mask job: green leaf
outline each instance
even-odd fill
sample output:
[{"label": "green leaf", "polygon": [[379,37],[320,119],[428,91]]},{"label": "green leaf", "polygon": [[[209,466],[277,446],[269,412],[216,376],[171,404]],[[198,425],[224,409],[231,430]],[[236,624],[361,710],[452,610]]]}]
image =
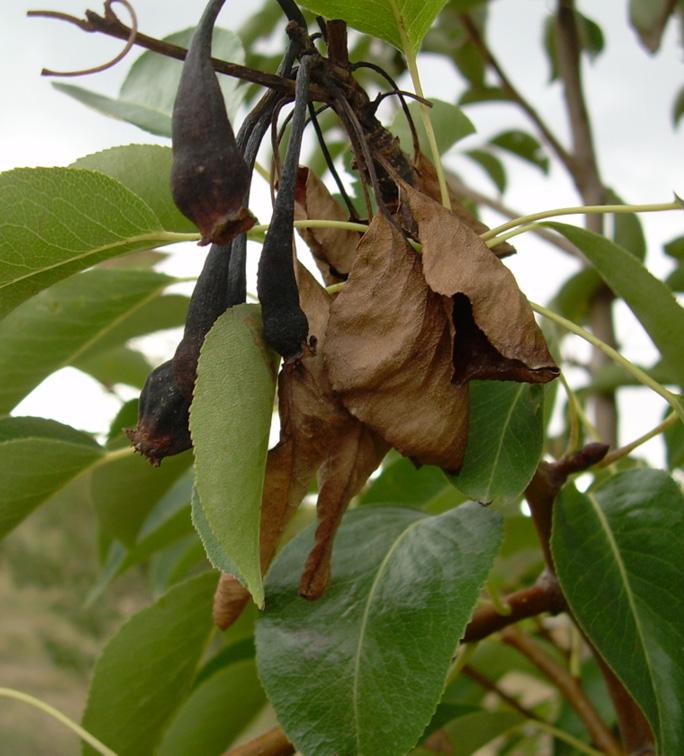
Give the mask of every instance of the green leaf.
[{"label": "green leaf", "polygon": [[463,502],[464,498],[449,484],[443,472],[437,467],[425,465],[418,468],[408,459],[401,457],[383,466],[382,472],[359,497],[359,506],[400,506],[423,510],[432,514],[438,514]]},{"label": "green leaf", "polygon": [[141,389],[148,375],[153,367],[142,353],[125,347],[114,347],[114,348],[102,351],[92,356],[75,360],[74,366],[101,383],[107,388],[112,389],[115,384],[123,384]]},{"label": "green leaf", "polygon": [[380,0],[370,3],[366,0],[303,0],[302,6],[315,13],[329,19],[342,19],[351,26],[369,35],[381,38],[408,54],[417,53],[423,38],[448,0]]},{"label": "green leaf", "polygon": [[585,267],[565,280],[557,293],[550,303],[549,307],[562,316],[578,324],[584,322],[588,316],[592,299],[601,282],[601,278],[598,272],[592,267]]},{"label": "green leaf", "polygon": [[[603,50],[605,46],[604,35],[599,25],[578,11],[575,12],[580,47],[581,51],[587,53],[590,60],[594,60]],[[557,44],[557,29],[556,16],[554,12],[546,18],[544,26],[544,45],[550,65],[550,81],[556,80],[559,75]]]},{"label": "green leaf", "polygon": [[97,351],[97,342],[133,312],[157,296],[174,279],[156,272],[94,269],[60,282],[20,305],[0,322],[0,413],[7,413],[47,376],[61,368],[73,364],[88,350]]},{"label": "green leaf", "polygon": [[462,106],[470,104],[474,104],[486,102],[503,102],[510,101],[510,97],[506,91],[499,87],[491,86],[471,86],[462,93],[459,99],[458,104]]},{"label": "green leaf", "polygon": [[230,308],[217,320],[203,343],[190,415],[190,426],[195,456],[196,487],[208,525],[218,545],[237,568],[237,573],[259,607],[263,605],[263,591],[259,547],[260,508],[275,390],[276,362],[263,340],[260,307],[248,304]]},{"label": "green leaf", "polygon": [[[150,133],[161,136],[171,137],[171,116],[182,69],[182,62],[147,50],[133,64],[121,88],[118,98],[111,98],[71,84],[53,83],[55,88],[103,114],[132,124]],[[240,38],[233,32],[216,27],[213,37],[212,53],[216,58],[240,64],[244,62],[244,52]],[[241,99],[238,80],[232,77],[220,76],[219,81],[230,117],[234,116]],[[164,41],[187,48],[194,29],[190,28],[165,37]]]},{"label": "green leaf", "polygon": [[255,661],[251,659],[232,664],[218,671],[197,686],[181,706],[166,732],[157,753],[161,756],[187,756],[191,754],[219,754],[224,752],[250,725],[266,704],[266,698],[258,680]]},{"label": "green leaf", "polygon": [[79,474],[102,458],[103,450],[90,435],[53,421],[40,418],[16,417],[0,418],[0,479],[2,483],[2,495],[0,499],[0,537],[6,535],[39,505],[58,492]]},{"label": "green leaf", "polygon": [[676,128],[679,124],[679,122],[684,114],[684,87],[681,87],[677,95],[673,104],[672,112],[672,116],[673,126]]},{"label": "green leaf", "polygon": [[544,224],[559,232],[577,246],[589,260],[612,290],[626,302],[660,351],[664,360],[668,363],[680,385],[684,385],[684,341],[681,336],[684,331],[684,309],[679,305],[666,285],[654,277],[633,255],[602,236],[578,227],[558,222],[549,222]]},{"label": "green leaf", "polygon": [[133,547],[143,524],[148,514],[182,474],[186,471],[192,460],[190,452],[166,458],[160,468],[153,468],[143,457],[134,454],[131,448],[131,454],[121,457],[117,457],[98,466],[93,472],[91,478],[91,497],[102,531],[129,547]]},{"label": "green leaf", "polygon": [[146,561],[156,552],[176,542],[193,531],[190,515],[190,499],[193,481],[192,471],[189,470],[177,480],[154,506],[141,526],[135,543],[128,549],[118,541],[112,541],[107,557],[96,582],[88,597],[87,602],[92,603],[101,595],[112,581],[132,567]]},{"label": "green leaf", "polygon": [[[458,106],[440,100],[432,99],[433,106],[430,110],[430,117],[436,136],[439,153],[444,154],[457,142],[463,138],[475,132],[475,128],[470,120]],[[390,131],[399,137],[402,149],[410,155],[413,151],[413,143],[410,129],[404,112],[399,108],[390,127]],[[411,103],[408,107],[413,119],[418,135],[421,148],[424,153],[429,154],[429,146],[422,119],[420,115],[418,103]]]},{"label": "green leaf", "polygon": [[0,225],[2,232],[0,239],[0,318],[4,316],[22,302],[58,281],[108,258],[125,252],[144,249],[176,240],[163,230],[157,217],[143,201],[121,184],[102,174],[84,170],[64,168],[22,168],[0,174]]},{"label": "green leaf", "polygon": [[196,488],[192,490],[191,509],[192,525],[199,536],[208,559],[213,566],[226,574],[239,575],[239,570],[223,548],[212,530],[207,519],[206,513],[203,507]]},{"label": "green leaf", "polygon": [[297,596],[297,580],[314,537],[310,528],[287,545],[276,559],[267,577],[267,606],[257,623],[256,639],[259,674],[281,724],[297,748],[306,754],[356,754],[405,753],[414,745],[429,722],[439,700],[454,649],[466,626],[501,539],[501,519],[494,511],[469,503],[435,517],[407,509],[365,508],[348,512],[336,537],[332,563],[332,582],[323,598],[311,603]]},{"label": "green leaf", "polygon": [[182,327],[185,321],[189,299],[185,295],[168,294],[153,298],[138,309],[134,310],[124,319],[115,324],[107,333],[102,334],[96,345],[96,349],[87,349],[83,354],[81,359],[86,360],[105,350],[118,347],[135,338],[163,330]]},{"label": "green leaf", "polygon": [[156,553],[150,558],[149,572],[152,594],[156,597],[162,594],[171,586],[186,578],[191,570],[196,570],[198,565],[202,565],[202,569],[208,568],[209,564],[206,559],[202,544],[194,532]]},{"label": "green leaf", "polygon": [[[212,633],[211,608],[217,577],[215,572],[209,572],[190,579],[172,589],[154,604],[137,613],[126,622],[106,645],[96,664],[82,721],[83,727],[119,754],[147,756],[155,750],[171,717],[189,693],[201,657]],[[85,753],[96,753],[86,746]]]},{"label": "green leaf", "polygon": [[666,447],[666,455],[668,468],[673,469],[679,467],[684,467],[684,424],[680,423],[676,423],[664,431],[664,439]]},{"label": "green leaf", "polygon": [[474,149],[463,153],[481,167],[489,177],[495,185],[499,193],[504,193],[506,186],[506,175],[504,167],[502,163],[491,151],[483,149]]},{"label": "green leaf", "polygon": [[666,254],[676,260],[684,261],[684,235],[675,238],[665,244],[663,248]]},{"label": "green leaf", "polygon": [[677,484],[666,473],[648,468],[619,473],[594,490],[582,495],[572,485],[564,488],[555,505],[551,545],[560,583],[574,615],[589,638],[640,706],[656,734],[660,754],[684,752],[684,729],[680,704],[684,697],[684,667],[681,660],[684,643],[684,620],[680,600],[684,592],[684,571],[681,564],[684,551],[684,497]]},{"label": "green leaf", "polygon": [[494,145],[513,154],[522,159],[538,167],[544,174],[548,174],[549,166],[549,159],[539,141],[529,133],[516,129],[501,132],[490,140],[490,144]]},{"label": "green leaf", "polygon": [[99,171],[120,182],[144,201],[156,215],[165,230],[175,232],[196,232],[196,226],[181,214],[173,201],[170,188],[171,180],[172,150],[167,147],[152,145],[131,144],[115,147],[80,158],[70,167]]},{"label": "green leaf", "polygon": [[450,752],[457,756],[470,756],[498,737],[527,721],[518,712],[481,710],[475,712],[467,713],[446,724],[444,728],[453,747]]},{"label": "green leaf", "polygon": [[629,0],[629,20],[644,47],[651,53],[655,53],[659,49],[663,33],[669,19],[675,8],[675,3],[670,0]]},{"label": "green leaf", "polygon": [[447,476],[463,494],[479,501],[506,504],[520,497],[533,475],[543,452],[543,390],[541,386],[524,383],[497,381],[472,381],[470,385],[470,430],[463,463],[459,474]]},{"label": "green leaf", "polygon": [[[613,216],[613,231],[612,238],[615,243],[633,254],[638,259],[642,261],[646,258],[647,246],[646,241],[638,215],[634,213],[615,213]],[[606,204],[625,204],[621,197],[612,190],[609,189],[606,194]]]},{"label": "green leaf", "polygon": [[671,290],[675,292],[684,292],[684,264],[681,264],[670,273],[666,279],[666,283]]}]

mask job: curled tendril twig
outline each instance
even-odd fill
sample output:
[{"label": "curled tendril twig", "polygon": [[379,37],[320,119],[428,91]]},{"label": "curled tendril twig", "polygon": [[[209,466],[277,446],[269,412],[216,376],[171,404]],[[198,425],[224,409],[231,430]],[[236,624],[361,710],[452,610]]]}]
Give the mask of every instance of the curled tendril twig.
[{"label": "curled tendril twig", "polygon": [[[104,5],[106,17],[121,23],[111,7],[115,2],[123,5],[129,13],[131,26],[128,39],[123,49],[113,59],[92,68],[72,71],[59,71],[43,68],[40,75],[55,77],[72,77],[88,75],[102,72],[112,67],[121,61],[135,45],[138,28],[137,16],[133,7],[127,0],[106,0]],[[86,31],[93,31],[92,26],[89,21],[76,18],[63,13],[51,11],[30,11],[28,15],[34,17],[54,18],[72,23]]]}]

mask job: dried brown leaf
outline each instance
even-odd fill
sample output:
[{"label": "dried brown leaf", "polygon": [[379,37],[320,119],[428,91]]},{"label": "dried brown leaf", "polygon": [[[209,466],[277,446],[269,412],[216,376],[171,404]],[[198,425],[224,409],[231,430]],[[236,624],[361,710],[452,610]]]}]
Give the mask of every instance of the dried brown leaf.
[{"label": "dried brown leaf", "polygon": [[[316,473],[321,469],[321,494],[319,498],[319,522],[313,554],[306,566],[307,598],[318,598],[327,584],[330,571],[329,562],[335,531],[350,500],[361,488],[387,451],[387,446],[352,417],[332,391],[320,348],[325,342],[331,297],[301,265],[297,271],[301,305],[307,316],[312,333],[316,335],[319,349],[305,352],[300,360],[284,364],[278,379],[278,398],[281,426],[280,441],[268,454],[261,508],[260,543],[262,571],[267,571],[285,527],[305,496]],[[246,603],[246,592],[232,576],[222,575],[215,599],[214,619],[224,629],[238,617]]]},{"label": "dried brown leaf", "polygon": [[[415,166],[418,177],[415,188],[438,202],[441,195],[436,172],[433,164],[422,153],[418,153]],[[451,211],[473,231],[479,235],[490,229],[478,219],[461,203],[461,197],[447,174],[447,184],[451,207]],[[498,257],[505,257],[515,253],[515,248],[507,242],[503,242],[490,249]]]},{"label": "dried brown leaf", "polygon": [[453,322],[456,330],[453,357],[455,383],[462,384],[472,379],[512,380],[539,383],[547,382],[559,374],[527,300],[520,290],[511,272],[492,254],[474,231],[442,206],[425,195],[404,184],[401,193],[417,225],[422,248],[422,262],[425,279],[431,290],[453,299]]},{"label": "dried brown leaf", "polygon": [[249,601],[251,595],[233,575],[224,573],[220,576],[214,596],[213,605],[213,622],[220,630],[226,630],[237,620]]},{"label": "dried brown leaf", "polygon": [[[299,229],[300,234],[310,249],[327,285],[346,280],[348,274],[351,269],[360,234],[353,231],[329,228]],[[348,219],[342,207],[336,202],[320,179],[306,167],[299,167],[295,196],[295,220],[322,219],[338,221],[347,221]]]},{"label": "dried brown leaf", "polygon": [[333,540],[347,506],[353,497],[359,493],[388,450],[387,445],[375,434],[353,417],[349,416],[347,427],[334,441],[319,474],[319,493],[317,503],[317,526],[314,546],[309,555],[300,583],[299,594],[312,601],[321,597],[329,581]]},{"label": "dried brown leaf", "polygon": [[468,428],[468,388],[452,385],[452,349],[451,300],[430,290],[424,279],[420,257],[408,244],[397,228],[378,213],[360,243],[349,279],[332,306],[324,354],[332,385],[350,412],[403,454],[422,464],[435,464],[449,471],[456,471],[461,465]]}]

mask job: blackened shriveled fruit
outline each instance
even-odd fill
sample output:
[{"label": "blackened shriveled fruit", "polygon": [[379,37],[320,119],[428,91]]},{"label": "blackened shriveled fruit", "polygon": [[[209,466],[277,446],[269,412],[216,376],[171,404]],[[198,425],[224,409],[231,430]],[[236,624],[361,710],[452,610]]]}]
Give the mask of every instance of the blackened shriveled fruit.
[{"label": "blackened shriveled fruit", "polygon": [[228,245],[212,245],[194,289],[189,305],[185,323],[183,338],[178,346],[173,359],[173,374],[177,387],[187,400],[191,402],[200,350],[205,337],[218,317],[229,307],[238,302],[229,301],[229,266],[237,239]]},{"label": "blackened shriveled fruit", "polygon": [[133,429],[128,429],[126,433],[137,451],[147,458],[154,466],[158,466],[163,458],[189,449],[192,445],[189,430],[189,412],[190,402],[179,389],[174,379],[172,362],[168,361],[153,370],[147,378],[140,397],[137,427]]},{"label": "blackened shriveled fruit", "polygon": [[183,214],[197,225],[202,235],[202,244],[213,242],[226,244],[236,235],[249,229],[256,221],[244,204],[249,191],[250,171],[238,149],[227,114],[222,94],[211,63],[211,42],[215,20],[225,0],[210,0],[192,38],[185,62],[174,106],[172,121],[173,164],[171,182],[174,201]]},{"label": "blackened shriveled fruit", "polygon": [[297,74],[295,108],[293,113],[291,134],[270,226],[266,236],[259,264],[257,285],[258,295],[261,303],[265,341],[286,359],[295,359],[302,354],[308,335],[308,321],[300,306],[298,289],[293,266],[294,198],[299,156],[307,109],[309,74],[312,56],[303,56]]}]

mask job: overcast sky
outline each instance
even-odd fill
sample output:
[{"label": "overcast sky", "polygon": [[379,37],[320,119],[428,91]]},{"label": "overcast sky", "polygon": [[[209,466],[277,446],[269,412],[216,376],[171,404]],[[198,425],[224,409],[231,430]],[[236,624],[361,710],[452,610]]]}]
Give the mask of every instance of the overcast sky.
[{"label": "overcast sky", "polygon": [[[86,0],[3,0],[0,12],[0,79],[3,107],[0,117],[0,171],[18,166],[65,165],[80,156],[122,143],[167,143],[125,123],[107,119],[54,90],[39,74],[43,66],[64,70],[85,68],[105,61],[121,49],[121,42],[91,35],[56,21],[25,18],[28,9],[45,8],[81,15],[87,6],[100,12],[102,6]],[[674,96],[684,81],[679,31],[675,23],[670,23],[659,55],[652,57],[642,49],[626,21],[626,0],[605,0],[601,2],[580,2],[578,6],[600,24],[606,37],[606,51],[593,65],[585,65],[586,86],[603,177],[627,202],[670,202],[673,190],[684,194],[682,155],[683,128],[674,132],[670,116]],[[493,3],[488,37],[496,54],[515,82],[566,144],[567,130],[559,84],[548,85],[548,64],[540,43],[544,16],[556,5],[550,0],[499,0]],[[105,398],[91,380],[70,369],[41,387],[20,407],[23,413],[48,414],[87,430],[102,431],[119,403],[114,397]],[[551,180],[511,158],[505,203],[523,212],[579,203],[572,187],[561,171],[554,172]],[[547,301],[564,275],[574,269],[574,263],[526,236],[515,241],[520,254],[509,263],[525,292],[535,301]],[[176,0],[134,0],[141,31],[160,37],[196,23],[204,3]],[[649,243],[648,266],[661,277],[672,265],[660,252],[661,244],[684,231],[684,224],[676,213],[642,216]],[[517,126],[532,130],[516,109],[481,105],[467,111],[479,131],[458,146],[468,148],[503,129]],[[420,64],[426,95],[454,101],[463,87],[462,79],[446,64],[434,56],[421,56]],[[644,400],[645,392],[624,392],[623,404],[630,418],[624,429],[624,441],[653,425],[654,417],[645,408],[660,412],[660,400]],[[642,363],[652,361],[654,353],[639,325],[620,309],[618,321],[620,339],[627,356]],[[74,82],[104,94],[115,95],[136,53],[112,70]],[[453,150],[446,161],[477,188],[490,195],[496,193],[486,178]],[[235,30],[257,3],[229,1],[218,24]],[[197,272],[203,255],[192,247],[179,252],[176,271]],[[259,206],[266,198],[259,188],[254,201],[258,216],[269,212]],[[55,390],[61,393],[59,407],[51,409]],[[169,339],[156,348],[161,354],[172,346]],[[491,226],[502,221],[496,215],[486,215]],[[65,390],[80,400],[65,401]],[[113,6],[125,18],[123,6]]]}]

